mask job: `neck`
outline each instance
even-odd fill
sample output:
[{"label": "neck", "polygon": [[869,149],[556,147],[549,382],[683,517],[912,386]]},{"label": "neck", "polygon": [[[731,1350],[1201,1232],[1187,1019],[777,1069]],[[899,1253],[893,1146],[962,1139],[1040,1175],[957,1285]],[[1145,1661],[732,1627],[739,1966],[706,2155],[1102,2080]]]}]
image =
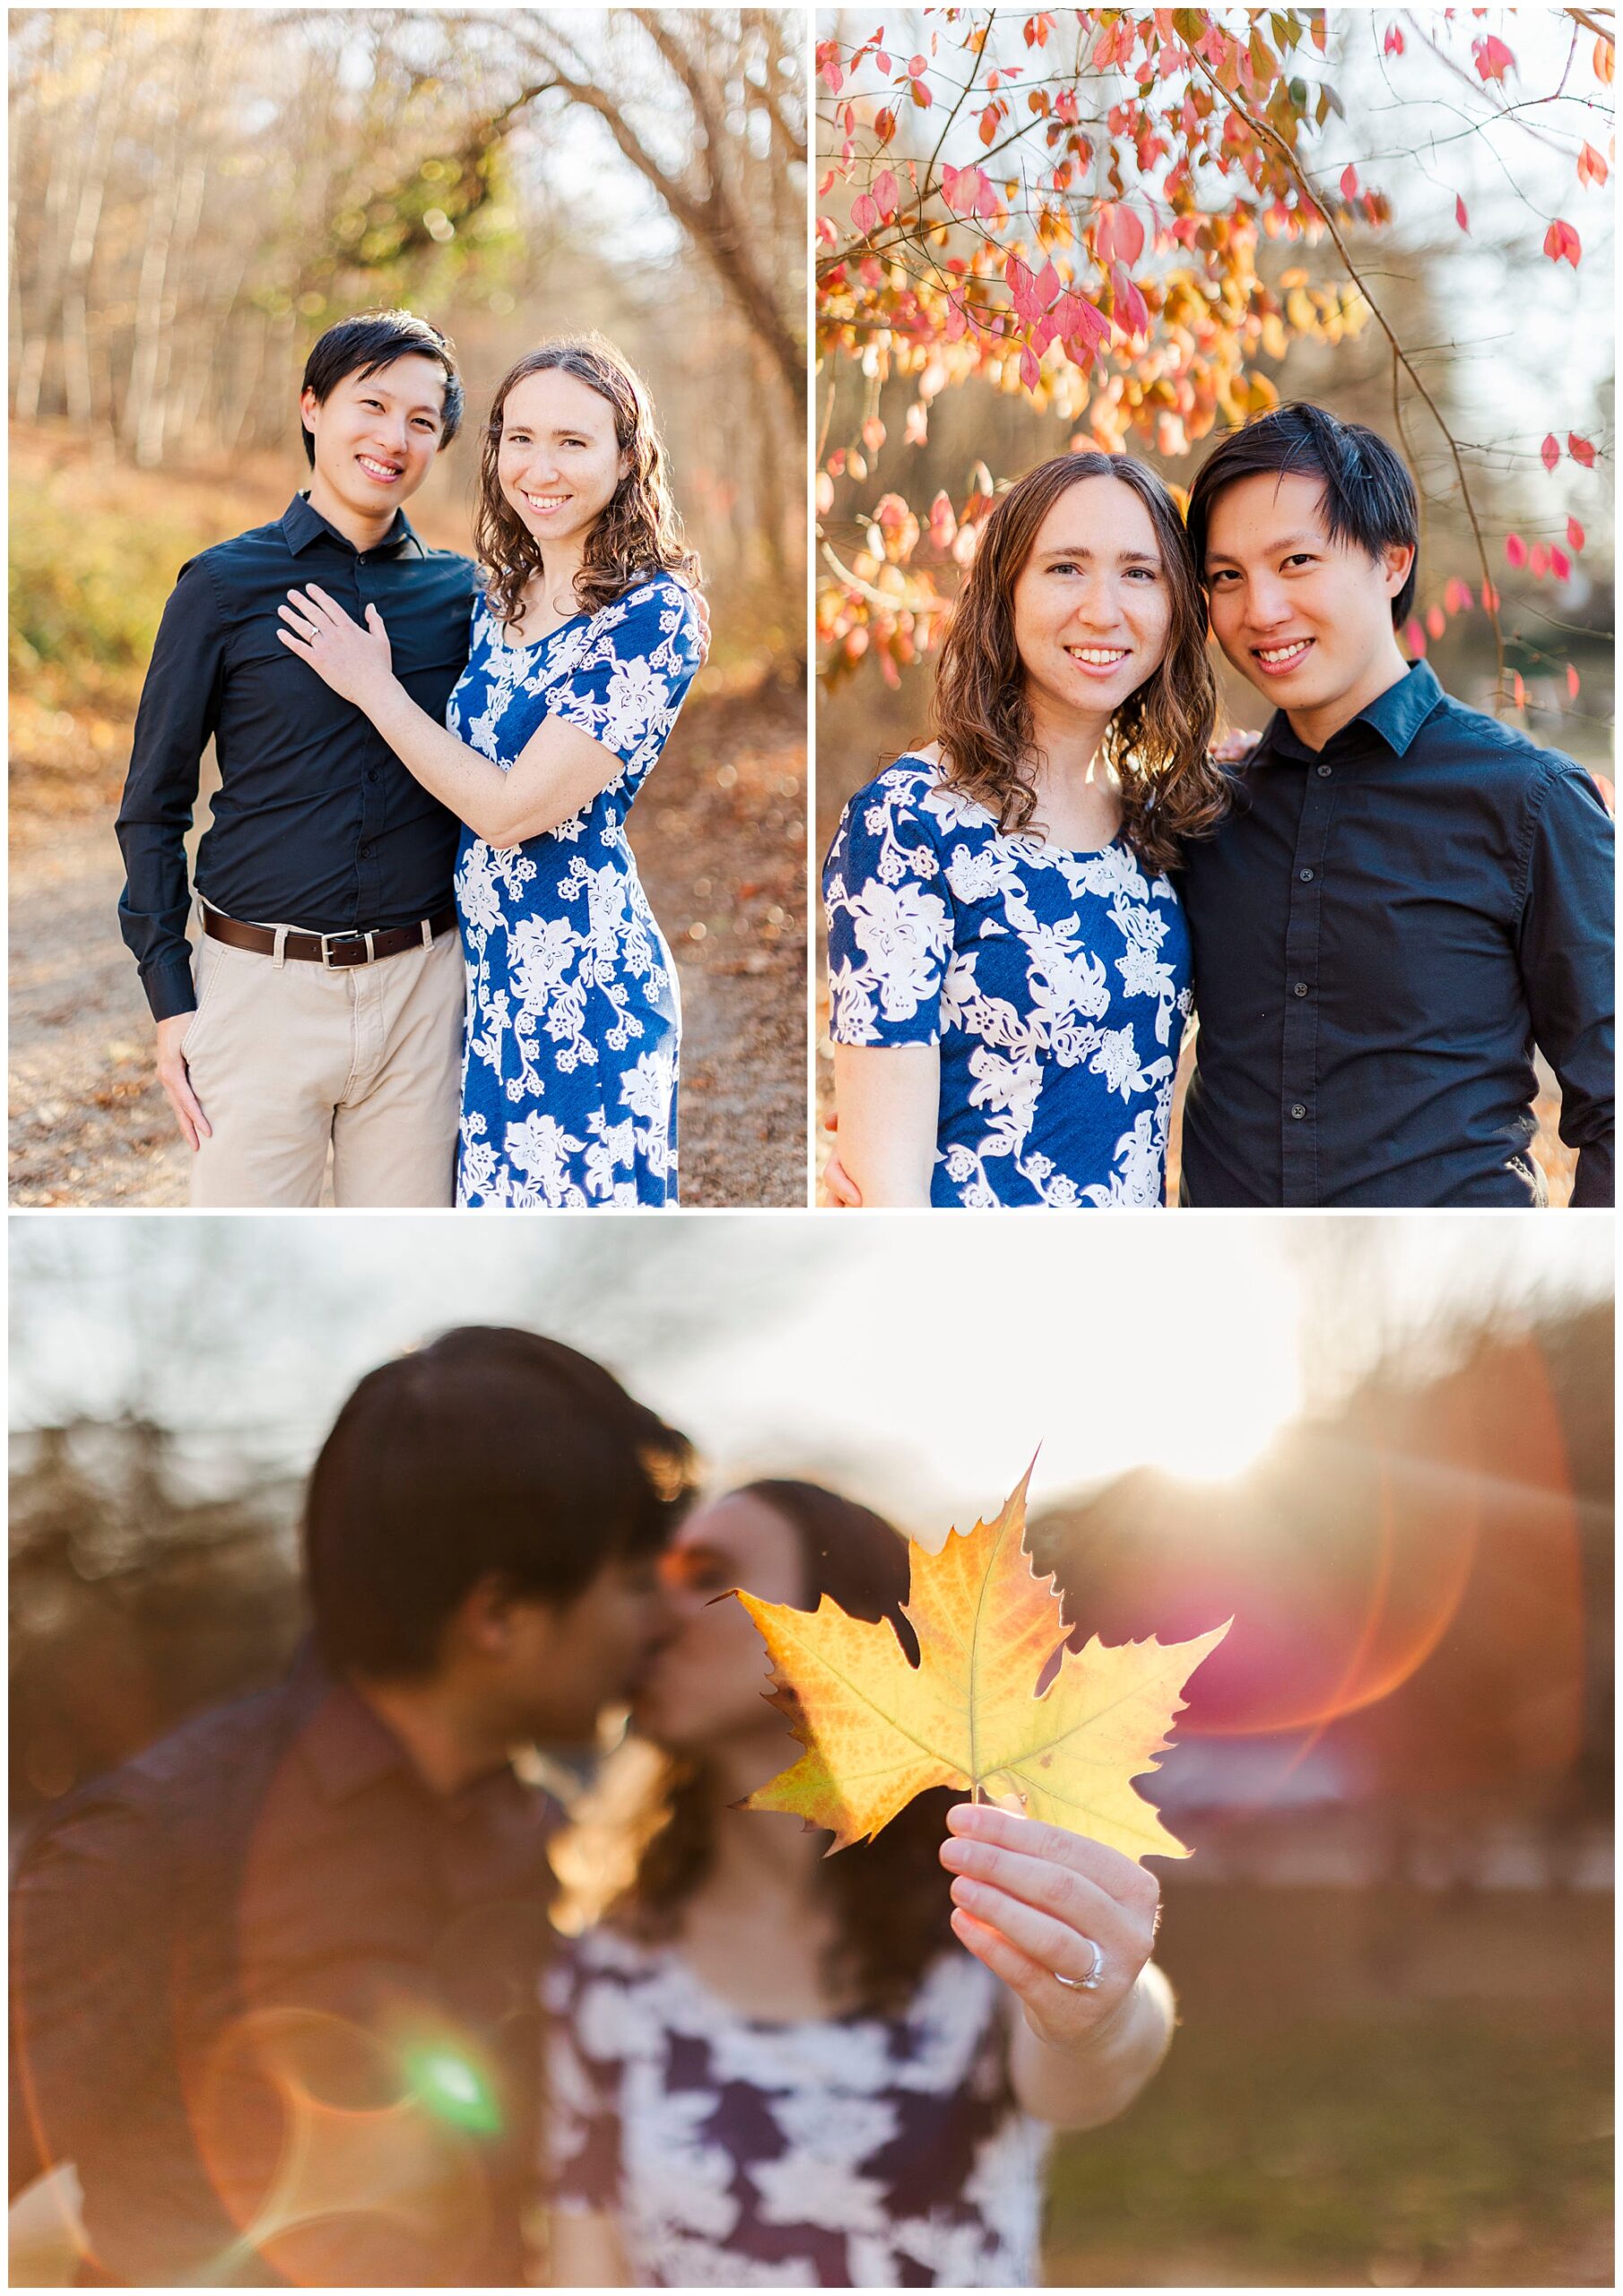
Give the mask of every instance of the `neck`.
[{"label": "neck", "polygon": [[1403,658],[1393,634],[1354,685],[1334,699],[1316,708],[1286,713],[1292,730],[1306,747],[1318,751],[1362,711],[1405,676],[1410,665]]},{"label": "neck", "polygon": [[506,1729],[487,1714],[474,1712],[452,1684],[438,1682],[379,1682],[352,1678],[352,1687],[404,1746],[423,1781],[437,1794],[448,1796],[501,1766],[509,1752],[510,1742]]},{"label": "neck", "polygon": [[318,468],[312,471],[308,497],[312,508],[360,551],[369,550],[382,542],[393,525],[396,513],[393,507],[372,516],[357,510],[336,498]]},{"label": "neck", "polygon": [[585,537],[548,545],[539,571],[534,578],[536,594],[547,613],[560,612],[567,618],[577,611],[575,580],[585,563]]},{"label": "neck", "polygon": [[817,1834],[790,1813],[743,1811],[733,1806],[782,1771],[788,1758],[783,1738],[775,1734],[770,1741],[760,1738],[736,1741],[711,1753],[714,1860],[701,1892],[736,1909],[804,1905],[822,1846]]},{"label": "neck", "polygon": [[1101,765],[1100,754],[1110,721],[1110,712],[1062,711],[1046,707],[1041,698],[1032,697],[1033,747],[1038,756],[1037,782],[1046,780],[1065,786],[1081,786],[1094,778]]}]

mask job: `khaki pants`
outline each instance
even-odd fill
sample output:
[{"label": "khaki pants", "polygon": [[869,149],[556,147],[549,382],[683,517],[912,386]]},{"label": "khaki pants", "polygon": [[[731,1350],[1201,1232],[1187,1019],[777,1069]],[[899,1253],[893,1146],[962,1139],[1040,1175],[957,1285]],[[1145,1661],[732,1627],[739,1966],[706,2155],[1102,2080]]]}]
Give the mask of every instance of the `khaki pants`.
[{"label": "khaki pants", "polygon": [[424,948],[342,970],[246,952],[201,935],[195,952],[198,1009],[182,1046],[193,1088],[212,1129],[192,1161],[191,1203],[197,1207],[316,1206],[332,1146],[335,1199],[340,1206],[449,1206],[453,1202],[465,992],[459,934],[451,929]]}]

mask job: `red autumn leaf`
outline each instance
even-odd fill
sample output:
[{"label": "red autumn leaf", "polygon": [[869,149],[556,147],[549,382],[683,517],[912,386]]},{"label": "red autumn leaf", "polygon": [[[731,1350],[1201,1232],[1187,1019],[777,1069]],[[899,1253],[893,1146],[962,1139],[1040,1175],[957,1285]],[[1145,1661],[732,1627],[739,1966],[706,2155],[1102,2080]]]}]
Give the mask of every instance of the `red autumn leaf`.
[{"label": "red autumn leaf", "polygon": [[1572,458],[1584,467],[1593,467],[1595,460],[1595,451],[1593,445],[1587,439],[1576,434],[1567,433],[1567,448]]},{"label": "red autumn leaf", "polygon": [[1406,48],[1402,30],[1394,25],[1386,30],[1384,44],[1384,54],[1387,56],[1402,56]]},{"label": "red autumn leaf", "polygon": [[929,109],[933,101],[932,93],[924,80],[916,77],[910,81],[910,91],[913,101],[918,109]]},{"label": "red autumn leaf", "polygon": [[1444,602],[1446,611],[1452,614],[1471,611],[1472,604],[1472,595],[1469,586],[1458,578],[1451,578],[1445,587]]},{"label": "red autumn leaf", "polygon": [[1576,518],[1569,516],[1567,522],[1567,535],[1569,545],[1575,552],[1582,552],[1585,544],[1584,530]]},{"label": "red autumn leaf", "polygon": [[1549,557],[1550,568],[1557,579],[1565,582],[1570,579],[1572,572],[1571,561],[1558,546],[1552,544],[1549,548]]},{"label": "red autumn leaf", "polygon": [[979,116],[978,133],[983,145],[989,146],[996,135],[1001,108],[1000,104],[995,100],[987,105]]},{"label": "red autumn leaf", "polygon": [[894,111],[887,106],[875,114],[874,127],[875,135],[881,145],[888,143],[895,136],[896,120]]},{"label": "red autumn leaf", "polygon": [[1580,691],[1580,682],[1579,675],[1575,666],[1569,662],[1566,666],[1566,681],[1569,698],[1575,700]]},{"label": "red autumn leaf", "polygon": [[1145,247],[1145,225],[1129,207],[1108,204],[1100,209],[1096,227],[1096,244],[1100,262],[1107,267],[1117,263],[1127,268],[1138,260]]},{"label": "red autumn leaf", "polygon": [[1532,546],[1529,555],[1529,568],[1535,579],[1541,579],[1549,569],[1549,560],[1548,549],[1542,543],[1536,543]]},{"label": "red autumn leaf", "polygon": [[1358,182],[1356,167],[1350,163],[1344,170],[1340,179],[1340,187],[1343,197],[1350,201],[1357,197],[1358,190]]},{"label": "red autumn leaf", "polygon": [[1455,204],[1455,218],[1458,227],[1463,231],[1469,232],[1469,221],[1467,206],[1462,196],[1457,196]]},{"label": "red autumn leaf", "polygon": [[1507,535],[1505,546],[1506,559],[1513,568],[1520,569],[1527,563],[1527,548],[1522,537],[1515,532]]},{"label": "red autumn leaf", "polygon": [[1403,633],[1404,641],[1412,656],[1417,659],[1425,657],[1427,650],[1425,633],[1419,621],[1412,618],[1406,623]]},{"label": "red autumn leaf", "polygon": [[1607,162],[1601,153],[1586,142],[1583,145],[1577,165],[1577,174],[1580,183],[1602,186],[1607,182],[1609,171]]},{"label": "red autumn leaf", "polygon": [[900,196],[899,184],[894,171],[886,168],[874,180],[871,187],[872,195],[879,209],[881,219],[888,222],[896,214]]},{"label": "red autumn leaf", "polygon": [[1021,380],[1027,389],[1035,393],[1038,386],[1040,376],[1039,361],[1028,344],[1022,351],[1020,368]]},{"label": "red autumn leaf", "polygon": [[1547,434],[1541,448],[1541,457],[1547,471],[1553,472],[1559,458],[1559,445],[1554,434]]},{"label": "red autumn leaf", "polygon": [[1484,83],[1503,81],[1507,72],[1515,68],[1515,57],[1504,42],[1493,35],[1483,35],[1472,43],[1472,54],[1478,72]]},{"label": "red autumn leaf", "polygon": [[927,69],[927,59],[921,54],[916,54],[907,61],[907,71],[909,76],[916,79],[921,76]]},{"label": "red autumn leaf", "polygon": [[881,212],[875,200],[869,193],[864,193],[852,204],[851,219],[853,229],[865,237],[878,228],[881,222]]},{"label": "red autumn leaf", "polygon": [[1581,243],[1578,233],[1570,224],[1560,219],[1557,219],[1549,224],[1543,243],[1543,253],[1553,261],[1567,260],[1575,269],[1578,267],[1581,256]]},{"label": "red autumn leaf", "polygon": [[1112,268],[1111,278],[1114,293],[1114,314],[1117,324],[1129,336],[1141,337],[1148,335],[1150,324],[1148,309],[1139,290],[1118,264]]},{"label": "red autumn leaf", "polygon": [[1446,628],[1446,619],[1442,608],[1435,604],[1428,611],[1425,618],[1428,633],[1433,640],[1442,639]]},{"label": "red autumn leaf", "polygon": [[1497,613],[1500,602],[1500,596],[1496,586],[1485,580],[1481,592],[1481,603],[1484,610],[1491,613]]},{"label": "red autumn leaf", "polygon": [[1597,78],[1604,84],[1609,85],[1613,82],[1615,67],[1615,44],[1610,35],[1603,33],[1596,38],[1593,59]]}]

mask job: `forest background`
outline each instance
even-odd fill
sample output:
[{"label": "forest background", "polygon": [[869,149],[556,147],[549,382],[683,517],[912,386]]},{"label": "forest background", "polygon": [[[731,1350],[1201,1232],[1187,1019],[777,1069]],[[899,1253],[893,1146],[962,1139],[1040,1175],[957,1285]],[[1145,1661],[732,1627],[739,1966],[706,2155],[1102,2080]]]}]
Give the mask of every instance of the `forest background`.
[{"label": "forest background", "polygon": [[304,355],[322,328],[354,309],[401,301],[430,316],[456,341],[467,383],[468,419],[411,510],[427,540],[465,550],[480,419],[510,361],[546,335],[601,327],[646,375],[670,450],[679,505],[705,567],[714,650],[631,830],[655,909],[678,956],[686,1012],[681,1126],[686,1202],[804,1202],[805,151],[804,20],[768,10],[445,13],[25,9],[12,13],[11,534],[13,1201],[160,1205],[185,1200],[184,1152],[152,1072],[150,1022],[113,915],[122,872],[111,829],[142,678],[161,611],[179,564],[203,545],[278,515],[306,476],[295,404]]}]

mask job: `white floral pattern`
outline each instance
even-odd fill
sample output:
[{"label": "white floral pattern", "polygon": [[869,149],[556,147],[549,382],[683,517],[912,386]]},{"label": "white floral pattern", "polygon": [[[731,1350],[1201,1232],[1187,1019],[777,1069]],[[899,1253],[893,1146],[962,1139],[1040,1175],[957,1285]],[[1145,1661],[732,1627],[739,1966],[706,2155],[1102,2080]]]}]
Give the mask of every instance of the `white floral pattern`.
[{"label": "white floral pattern", "polygon": [[549,715],[579,727],[621,761],[622,770],[576,817],[514,849],[497,849],[464,829],[455,881],[469,983],[456,1194],[459,1205],[538,1207],[661,1205],[676,1201],[679,1003],[674,965],[641,887],[624,826],[629,805],[666,740],[701,657],[695,601],[681,581],[660,574],[591,616],[578,616],[528,648],[507,644],[482,599],[474,606],[469,661],[447,706],[450,729],[507,770]]},{"label": "white floral pattern", "polygon": [[565,1950],[548,1975],[548,2183],[555,2206],[601,2210],[613,2219],[637,2284],[661,2286],[1020,2286],[1035,2283],[1046,2133],[1017,2108],[1008,2083],[1008,1996],[983,1966],[955,1948],[932,1962],[904,2014],[766,2023],[743,2017],[699,1983],[674,1949],[649,1947],[603,1928]]},{"label": "white floral pattern", "polygon": [[960,1207],[1158,1205],[1162,1202],[1173,1083],[1184,1028],[1193,1007],[1188,932],[1170,880],[1148,874],[1123,838],[1093,853],[1052,847],[1032,833],[1004,834],[984,805],[938,786],[936,767],[909,755],[857,792],[846,807],[824,870],[833,1039],[848,1045],[939,1044],[942,1083],[932,1203]]}]

